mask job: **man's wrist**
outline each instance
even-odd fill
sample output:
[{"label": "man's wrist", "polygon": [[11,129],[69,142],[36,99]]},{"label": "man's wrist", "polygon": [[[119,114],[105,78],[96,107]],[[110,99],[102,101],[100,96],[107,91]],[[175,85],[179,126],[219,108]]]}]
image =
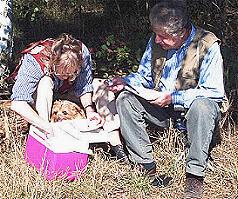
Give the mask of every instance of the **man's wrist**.
[{"label": "man's wrist", "polygon": [[172,104],[176,104],[183,105],[184,104],[184,100],[183,91],[173,91],[175,92],[171,93]]}]

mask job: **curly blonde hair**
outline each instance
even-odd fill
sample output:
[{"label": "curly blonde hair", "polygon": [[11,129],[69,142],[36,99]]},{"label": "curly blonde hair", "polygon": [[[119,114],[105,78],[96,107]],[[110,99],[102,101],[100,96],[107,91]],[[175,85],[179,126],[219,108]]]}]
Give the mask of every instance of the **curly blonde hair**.
[{"label": "curly blonde hair", "polygon": [[58,39],[56,39],[51,48],[51,52],[52,52],[50,59],[49,65],[51,69],[54,68],[55,72],[65,75],[75,73],[73,72],[79,71],[82,64],[82,43],[78,40],[74,39],[71,35],[63,33]]},{"label": "curly blonde hair", "polygon": [[74,39],[71,35],[64,33],[57,38],[58,39],[53,40],[52,45],[48,45],[41,53],[42,54],[41,58],[41,62],[42,62],[47,66],[50,73],[54,73],[55,72],[59,74],[64,75],[72,74],[76,72],[79,72],[82,64],[82,43],[78,40]]}]

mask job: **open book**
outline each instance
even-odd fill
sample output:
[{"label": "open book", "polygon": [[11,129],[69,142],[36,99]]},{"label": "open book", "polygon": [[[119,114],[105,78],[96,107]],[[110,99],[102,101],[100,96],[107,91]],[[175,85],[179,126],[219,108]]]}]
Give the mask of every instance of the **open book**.
[{"label": "open book", "polygon": [[125,90],[129,91],[134,94],[149,101],[152,101],[162,96],[161,92],[157,91],[153,89],[146,88],[142,86],[133,86],[128,84],[125,86]]}]

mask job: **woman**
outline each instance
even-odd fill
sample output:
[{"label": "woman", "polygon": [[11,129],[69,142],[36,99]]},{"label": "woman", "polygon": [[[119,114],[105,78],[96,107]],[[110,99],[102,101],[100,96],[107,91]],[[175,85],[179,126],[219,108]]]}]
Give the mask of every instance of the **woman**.
[{"label": "woman", "polygon": [[[97,96],[94,97],[99,102],[95,105],[102,110],[99,115],[93,107],[93,83],[91,61],[91,56],[86,46],[81,41],[77,40],[70,35],[64,33],[58,39],[48,39],[31,44],[28,48],[22,51],[23,57],[14,74],[16,80],[12,92],[12,103],[11,108],[19,114],[31,124],[42,130],[48,137],[53,136],[55,132],[63,131],[58,124],[49,122],[51,112],[52,102],[55,97],[67,99],[81,104],[85,111],[87,119],[94,120],[98,126],[103,125],[106,129],[110,126],[114,126],[114,128],[110,129],[112,138],[112,147],[118,155],[118,158],[125,157],[119,136],[119,125],[114,125],[118,120],[112,112],[107,107],[106,100],[97,99],[98,97],[102,98],[108,95],[103,94],[110,91],[100,92],[98,88],[104,89],[107,86],[97,86]],[[103,114],[107,111],[107,115]]]}]

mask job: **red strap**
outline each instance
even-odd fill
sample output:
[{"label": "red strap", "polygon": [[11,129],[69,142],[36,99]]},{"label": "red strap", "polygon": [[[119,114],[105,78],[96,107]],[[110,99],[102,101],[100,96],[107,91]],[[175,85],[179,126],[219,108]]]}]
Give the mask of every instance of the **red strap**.
[{"label": "red strap", "polygon": [[[44,73],[45,70],[45,66],[41,61],[40,59],[42,55],[41,56],[41,52],[40,52],[36,54],[32,54],[31,51],[37,46],[47,46],[52,45],[54,40],[52,39],[48,39],[44,40],[41,40],[37,42],[29,44],[27,48],[21,51],[21,55],[22,53],[23,55],[28,53],[32,55],[40,65],[41,68]],[[22,56],[20,61],[18,65],[17,65],[12,73],[5,79],[10,80],[16,81],[16,77],[20,68],[22,64],[23,56]]]},{"label": "red strap", "polygon": [[37,42],[29,44],[26,49],[22,50],[21,53],[23,54],[30,53],[31,50],[35,48],[35,47],[40,45],[44,46],[48,46],[53,44],[54,40],[52,39],[44,39],[46,40],[41,40]]}]

